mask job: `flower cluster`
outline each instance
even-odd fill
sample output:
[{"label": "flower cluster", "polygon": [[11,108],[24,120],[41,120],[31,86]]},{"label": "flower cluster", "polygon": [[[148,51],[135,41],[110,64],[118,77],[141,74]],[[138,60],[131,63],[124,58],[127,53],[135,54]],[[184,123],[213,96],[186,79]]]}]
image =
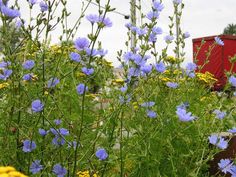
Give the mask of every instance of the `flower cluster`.
[{"label": "flower cluster", "polygon": [[216,146],[221,149],[226,149],[228,146],[228,142],[222,137],[215,134],[212,135],[208,137],[210,144],[212,144]]},{"label": "flower cluster", "polygon": [[22,173],[17,171],[14,167],[8,166],[0,166],[0,176],[3,177],[28,177]]}]

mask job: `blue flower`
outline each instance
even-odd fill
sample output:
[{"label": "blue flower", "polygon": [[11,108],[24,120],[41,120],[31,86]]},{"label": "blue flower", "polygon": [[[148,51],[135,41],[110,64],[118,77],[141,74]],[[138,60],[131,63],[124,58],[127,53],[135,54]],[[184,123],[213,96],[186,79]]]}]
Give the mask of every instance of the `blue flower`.
[{"label": "blue flower", "polygon": [[236,78],[234,76],[230,76],[229,78],[229,82],[232,86],[236,87]]},{"label": "blue flower", "polygon": [[140,68],[141,71],[146,74],[150,73],[152,70],[152,65],[148,64],[149,65],[142,65]]},{"label": "blue flower", "polygon": [[19,19],[17,21],[16,19],[15,25],[18,30],[24,23],[25,22]]},{"label": "blue flower", "polygon": [[182,103],[176,107],[177,109],[180,108],[181,109],[185,109],[186,110],[189,106],[189,102],[186,102]]},{"label": "blue flower", "polygon": [[65,138],[63,137],[55,136],[52,141],[52,145],[53,144],[56,146],[63,146],[65,143]]},{"label": "blue flower", "polygon": [[145,102],[140,105],[143,107],[151,107],[155,105],[155,102],[151,101],[149,102]]},{"label": "blue flower", "polygon": [[161,61],[162,62],[157,63],[155,67],[158,72],[163,73],[166,69],[166,68],[165,64]]},{"label": "blue flower", "polygon": [[35,112],[41,112],[43,110],[44,106],[44,105],[38,98],[37,100],[33,101],[31,105],[32,111]]},{"label": "blue flower", "polygon": [[26,140],[23,142],[23,151],[27,153],[33,151],[35,148],[36,150],[36,145],[34,141]]},{"label": "blue flower", "polygon": [[90,43],[88,39],[86,38],[79,38],[81,37],[77,38],[74,42],[75,48],[80,51],[83,50],[87,49],[88,48]]},{"label": "blue flower", "polygon": [[37,0],[29,0],[29,2],[32,6],[33,5],[37,3]]},{"label": "blue flower", "polygon": [[60,125],[62,121],[60,120],[62,119],[55,119],[54,122],[56,125]]},{"label": "blue flower", "polygon": [[224,42],[218,37],[213,38],[215,39],[216,44],[217,44],[221,46],[225,45],[224,44]]},{"label": "blue flower", "polygon": [[91,15],[87,15],[86,18],[89,22],[93,24],[99,22],[99,16],[95,14],[89,14]]},{"label": "blue flower", "polygon": [[55,77],[56,78],[52,78],[48,81],[47,88],[52,88],[56,86],[60,81],[59,79]]},{"label": "blue flower", "polygon": [[58,177],[63,177],[67,174],[67,170],[59,164],[57,164],[53,166],[53,170],[51,171]]},{"label": "blue flower", "polygon": [[186,68],[186,70],[193,71],[195,71],[197,69],[197,65],[195,63],[189,62],[191,63],[187,63]]},{"label": "blue flower", "polygon": [[1,5],[1,10],[2,14],[10,18],[15,18],[20,16],[20,14],[19,10],[15,9],[12,9],[4,5],[2,7]]},{"label": "blue flower", "polygon": [[41,127],[38,131],[41,136],[46,136],[48,132],[49,131],[44,130],[46,129],[41,129]]},{"label": "blue flower", "polygon": [[90,56],[94,56],[98,55],[98,50],[94,49],[86,48],[85,50],[87,55]]},{"label": "blue flower", "polygon": [[214,110],[213,112],[216,116],[217,118],[222,119],[226,116],[226,112],[218,110],[219,109]]},{"label": "blue flower", "polygon": [[10,76],[12,74],[12,70],[4,69],[3,72],[3,74],[0,74],[0,80],[7,80]]},{"label": "blue flower", "polygon": [[164,39],[167,44],[171,43],[174,39],[174,37],[170,35],[166,35],[164,38]]},{"label": "blue flower", "polygon": [[67,129],[63,128],[57,129],[51,128],[50,131],[56,136],[65,136],[69,135],[69,131]]},{"label": "blue flower", "polygon": [[35,63],[33,60],[26,60],[22,65],[24,69],[30,70],[31,69],[34,67]]},{"label": "blue flower", "polygon": [[31,73],[27,74],[25,74],[22,78],[23,80],[28,81],[32,80],[33,74]]},{"label": "blue flower", "polygon": [[30,167],[30,171],[32,174],[36,174],[42,170],[43,168],[43,166],[39,163],[42,161],[38,160],[34,160],[36,161],[33,161]]},{"label": "blue flower", "polygon": [[236,132],[236,127],[232,127],[234,128],[228,130],[228,132],[235,134]]},{"label": "blue flower", "polygon": [[147,112],[147,116],[150,118],[156,118],[157,116],[156,112],[152,111],[153,110],[148,110]]},{"label": "blue flower", "polygon": [[212,135],[208,137],[210,144],[212,144],[216,146],[221,149],[226,149],[228,146],[228,142],[223,138],[219,136],[215,135]]},{"label": "blue flower", "polygon": [[111,18],[105,17],[107,18],[104,18],[100,16],[99,19],[100,24],[101,23],[106,27],[112,27],[113,23],[112,22],[110,19]]},{"label": "blue flower", "polygon": [[12,62],[7,61],[4,61],[0,62],[0,69],[5,69],[12,64],[10,63]]},{"label": "blue flower", "polygon": [[41,1],[39,5],[40,6],[40,10],[43,12],[48,10],[48,6],[46,2],[42,1]]},{"label": "blue flower", "polygon": [[85,86],[86,85],[82,83],[80,84],[76,87],[78,95],[79,94],[80,95],[84,94],[84,93],[88,88],[89,87]]},{"label": "blue flower", "polygon": [[157,11],[151,11],[147,13],[146,17],[150,20],[153,21],[151,20],[155,20],[159,18],[160,13]]},{"label": "blue flower", "polygon": [[70,58],[72,61],[79,62],[81,61],[81,57],[80,54],[73,52],[70,53]]},{"label": "blue flower", "polygon": [[173,3],[177,5],[181,4],[182,2],[182,0],[173,0]]},{"label": "blue flower", "polygon": [[178,87],[178,83],[174,82],[167,82],[166,85],[170,88],[174,88],[174,89]]},{"label": "blue flower", "polygon": [[97,54],[101,56],[101,57],[105,56],[108,52],[108,50],[100,49],[98,51],[97,49]]},{"label": "blue flower", "polygon": [[158,1],[154,1],[153,4],[153,8],[158,11],[162,11],[164,9],[164,5],[160,2]]},{"label": "blue flower", "polygon": [[[76,149],[77,143],[76,141],[70,141],[72,142],[68,142],[68,148],[72,148]],[[79,146],[79,145],[78,144],[78,146]]]},{"label": "blue flower", "polygon": [[121,93],[122,92],[126,92],[128,88],[127,87],[126,85],[120,88]]},{"label": "blue flower", "polygon": [[94,69],[93,68],[89,68],[83,67],[82,70],[83,73],[87,75],[92,75],[94,73]]},{"label": "blue flower", "polygon": [[98,149],[95,154],[96,156],[99,160],[103,160],[107,159],[108,155],[105,149],[101,148],[102,149]]},{"label": "blue flower", "polygon": [[194,120],[195,119],[194,115],[193,117],[191,112],[187,112],[185,109],[181,108],[177,108],[177,109],[176,113],[180,121],[186,122]]},{"label": "blue flower", "polygon": [[236,177],[236,165],[232,165],[230,169],[229,174],[230,172],[232,176],[230,177]]},{"label": "blue flower", "polygon": [[189,32],[185,32],[183,35],[183,36],[185,39],[190,37],[190,33]]},{"label": "blue flower", "polygon": [[158,27],[153,27],[152,30],[152,32],[158,35],[162,34],[163,32],[162,28]]},{"label": "blue flower", "polygon": [[219,163],[218,164],[219,169],[224,173],[226,174],[226,173],[231,171],[231,166],[232,168],[233,163],[230,163],[232,162],[228,159],[221,159]]}]

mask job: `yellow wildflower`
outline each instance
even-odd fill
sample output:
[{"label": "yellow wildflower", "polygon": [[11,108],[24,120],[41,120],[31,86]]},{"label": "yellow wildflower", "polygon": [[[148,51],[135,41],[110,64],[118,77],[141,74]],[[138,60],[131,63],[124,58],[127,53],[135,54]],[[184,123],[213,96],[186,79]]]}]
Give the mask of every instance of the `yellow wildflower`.
[{"label": "yellow wildflower", "polygon": [[6,81],[5,83],[1,83],[0,85],[0,89],[2,89],[8,87],[9,85]]},{"label": "yellow wildflower", "polygon": [[[78,177],[90,177],[90,176],[89,171],[87,170],[85,171],[80,171],[77,173]],[[91,177],[100,177],[96,174],[93,174]]]}]

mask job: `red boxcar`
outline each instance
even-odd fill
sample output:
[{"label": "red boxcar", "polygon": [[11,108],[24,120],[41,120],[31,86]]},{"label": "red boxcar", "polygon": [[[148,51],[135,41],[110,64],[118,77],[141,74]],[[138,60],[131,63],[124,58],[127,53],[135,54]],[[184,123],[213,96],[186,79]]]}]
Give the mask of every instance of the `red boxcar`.
[{"label": "red boxcar", "polygon": [[[203,66],[203,68],[198,72],[204,73],[207,71],[213,74],[218,81],[215,85],[215,89],[218,90],[218,89],[222,89],[225,84],[227,81],[227,79],[225,75],[225,71],[230,71],[232,65],[228,59],[236,54],[236,36],[228,35],[218,35],[219,38],[224,42],[223,46],[218,45],[214,45],[215,39],[213,39],[217,36],[212,36],[204,37],[193,39],[193,47],[194,59],[196,58],[197,59],[197,63],[195,63],[199,66]],[[208,59],[209,61],[208,63],[204,65],[204,63],[207,59],[207,53],[210,48],[211,52],[211,53]],[[235,74],[236,72],[236,62],[232,70]],[[198,52],[198,49],[201,45],[203,38],[205,42],[202,46]]]}]

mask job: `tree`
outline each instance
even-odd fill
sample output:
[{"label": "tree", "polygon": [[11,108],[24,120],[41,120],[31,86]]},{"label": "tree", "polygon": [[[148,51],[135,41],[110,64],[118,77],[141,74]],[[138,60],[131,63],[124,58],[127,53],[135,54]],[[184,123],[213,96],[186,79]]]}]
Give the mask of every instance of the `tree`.
[{"label": "tree", "polygon": [[232,35],[236,35],[236,24],[231,23],[233,24],[228,24],[227,27],[224,28],[223,34]]}]

